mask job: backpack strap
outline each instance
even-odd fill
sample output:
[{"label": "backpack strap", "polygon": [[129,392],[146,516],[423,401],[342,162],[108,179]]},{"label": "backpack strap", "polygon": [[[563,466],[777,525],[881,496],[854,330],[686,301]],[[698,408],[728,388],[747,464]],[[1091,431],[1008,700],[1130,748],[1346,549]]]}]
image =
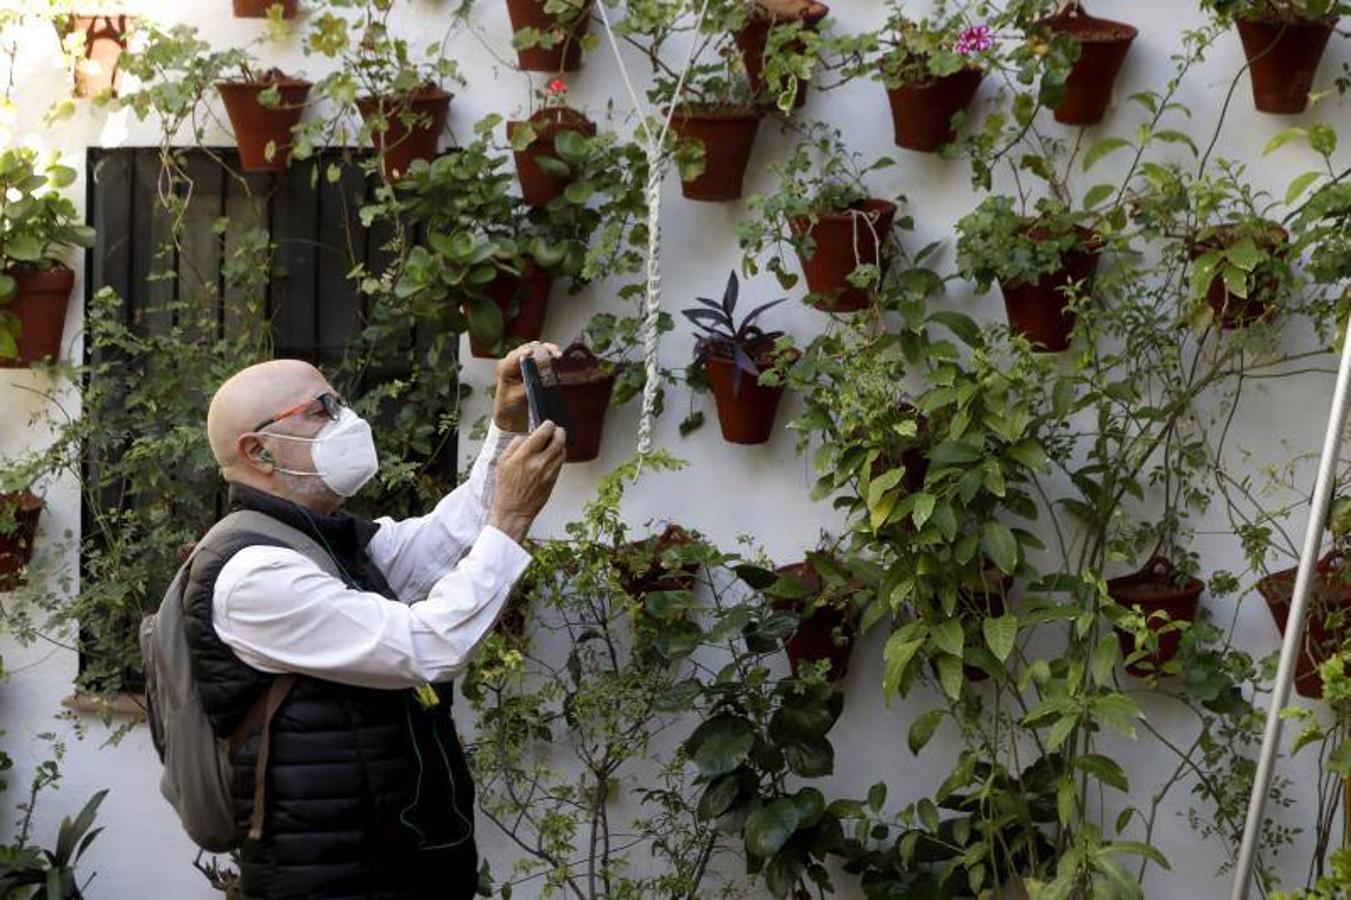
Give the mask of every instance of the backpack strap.
[{"label": "backpack strap", "polygon": [[[265,816],[266,778],[270,749],[270,728],[272,719],[297,682],[298,674],[291,672],[277,675],[249,708],[228,740],[229,753],[232,758],[256,728],[262,728],[255,766],[253,804],[248,833],[249,839],[260,840]],[[287,547],[305,555],[328,574],[346,581],[340,568],[329,552],[305,533],[272,517],[253,510],[236,510],[220,520],[192,548],[183,568],[188,570],[198,550],[210,544],[216,536],[227,531],[241,531],[270,538]]]}]

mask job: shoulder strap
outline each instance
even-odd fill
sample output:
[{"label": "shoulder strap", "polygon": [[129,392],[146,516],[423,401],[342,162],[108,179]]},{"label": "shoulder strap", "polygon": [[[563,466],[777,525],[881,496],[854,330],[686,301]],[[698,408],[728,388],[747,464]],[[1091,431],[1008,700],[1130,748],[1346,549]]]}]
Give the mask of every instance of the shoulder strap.
[{"label": "shoulder strap", "polygon": [[[250,707],[230,737],[228,744],[230,757],[234,755],[258,726],[262,728],[255,766],[253,804],[248,834],[251,839],[260,839],[265,816],[266,778],[270,748],[270,727],[272,719],[295,685],[297,673],[284,673],[276,676]],[[308,557],[321,569],[334,577],[346,580],[338,564],[329,552],[307,534],[268,515],[252,510],[236,510],[221,519],[196,543],[184,565],[184,571],[188,570],[199,549],[210,546],[225,533],[239,531],[270,538]]]}]

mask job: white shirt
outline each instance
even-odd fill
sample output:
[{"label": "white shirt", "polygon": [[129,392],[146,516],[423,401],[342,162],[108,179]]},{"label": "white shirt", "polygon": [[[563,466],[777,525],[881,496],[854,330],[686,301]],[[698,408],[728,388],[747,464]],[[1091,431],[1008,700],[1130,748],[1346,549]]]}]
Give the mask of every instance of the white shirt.
[{"label": "white shirt", "polygon": [[497,461],[513,435],[492,424],[467,481],[444,497],[429,515],[398,520],[383,516],[365,551],[402,602],[394,602],[378,593],[352,589],[299,552],[275,546],[250,546],[239,551],[222,567],[214,587],[212,621],[218,635],[244,663],[268,673],[294,672],[352,685],[384,689],[398,689],[455,677],[466,667],[469,657],[495,624],[510,590],[532,559],[529,553],[501,530],[486,524],[494,489]]}]

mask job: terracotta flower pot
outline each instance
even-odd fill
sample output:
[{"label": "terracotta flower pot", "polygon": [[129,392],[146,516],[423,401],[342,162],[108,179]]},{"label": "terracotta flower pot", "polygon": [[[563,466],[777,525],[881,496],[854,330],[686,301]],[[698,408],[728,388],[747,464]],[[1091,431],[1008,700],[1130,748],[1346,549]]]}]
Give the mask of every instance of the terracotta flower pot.
[{"label": "terracotta flower pot", "polygon": [[[1250,285],[1247,298],[1229,295],[1222,274],[1217,274],[1210,283],[1206,298],[1221,329],[1230,330],[1242,327],[1263,317],[1269,312],[1274,295],[1279,289],[1279,278],[1275,273],[1259,273],[1254,283]],[[1193,244],[1189,249],[1189,257],[1194,260],[1209,252],[1226,249],[1246,236],[1231,226],[1222,226],[1215,229],[1204,239]],[[1254,241],[1262,249],[1273,251],[1288,244],[1289,232],[1276,223],[1271,223],[1266,235],[1254,235]]]},{"label": "terracotta flower pot", "polygon": [[1063,124],[1090,125],[1101,121],[1110,102],[1114,84],[1138,30],[1130,24],[1095,18],[1086,14],[1080,5],[1042,21],[1053,31],[1069,35],[1080,47],[1080,56],[1073,65],[1066,82],[1066,96],[1061,105],[1054,110],[1054,118]]},{"label": "terracotta flower pot", "polygon": [[18,356],[14,358],[0,358],[0,368],[22,368],[47,359],[54,361],[59,357],[66,311],[74,281],[74,272],[64,265],[50,270],[9,269],[5,272],[18,282],[17,293],[7,305],[0,304],[0,310],[7,310],[18,316],[21,332],[18,342]]},{"label": "terracotta flower pot", "polygon": [[297,16],[298,0],[232,0],[233,15],[238,18],[266,18],[270,7],[275,4],[280,3],[282,7],[282,19],[293,19]]},{"label": "terracotta flower pot", "polygon": [[[830,661],[829,679],[835,683],[846,678],[856,637],[854,619],[847,611],[831,606],[817,607],[805,618],[800,620],[795,631],[785,642],[785,648],[794,676],[805,665],[825,659]],[[808,585],[809,593],[800,599],[774,598],[772,602],[774,608],[801,612],[820,594],[822,587],[820,578],[811,563],[806,561],[782,566],[776,569],[779,574],[794,576]],[[844,639],[842,643],[836,644],[835,631],[840,631]]]},{"label": "terracotta flower pot", "polygon": [[522,274],[518,276],[508,272],[500,272],[495,279],[486,289],[486,295],[501,309],[503,320],[502,347],[485,347],[470,333],[470,353],[477,358],[500,358],[505,351],[518,344],[540,339],[553,280],[550,274],[528,258],[522,267]]},{"label": "terracotta flower pot", "polygon": [[[571,25],[560,41],[547,48],[537,47],[517,50],[518,66],[521,70],[553,73],[577,71],[581,65],[581,40],[588,31],[591,13],[589,2],[584,10]],[[514,32],[528,28],[544,32],[562,30],[554,17],[545,12],[545,0],[507,0],[508,15]]]},{"label": "terracotta flower pot", "polygon": [[[223,81],[216,84],[230,120],[239,151],[241,168],[248,172],[280,172],[288,167],[292,146],[292,131],[303,115],[308,94],[312,86],[310,82],[286,76],[274,70],[254,82],[239,82]],[[275,86],[281,98],[275,106],[264,106],[259,101],[260,94]]]},{"label": "terracotta flower pot", "polygon": [[[784,389],[782,385],[768,386],[759,384],[757,377],[742,371],[738,380],[730,348],[713,347],[704,355],[704,361],[715,400],[721,432],[725,440],[732,443],[752,445],[766,443],[771,435],[777,411]],[[758,368],[764,369],[772,365],[771,345],[751,349],[751,355]]]},{"label": "terracotta flower pot", "polygon": [[[752,90],[757,95],[763,93],[766,88],[764,69],[769,38],[772,28],[782,24],[792,24],[791,20],[787,21],[759,13],[760,7],[757,6],[747,25],[733,36],[740,50]],[[822,4],[809,15],[803,16],[801,20],[805,28],[815,30],[829,12],[829,8]],[[794,102],[794,108],[800,108],[805,104],[808,82],[799,81]],[[798,40],[786,46],[786,50],[799,55],[805,51],[803,43]]]},{"label": "terracotta flower pot", "polygon": [[674,569],[663,568],[662,557],[671,548],[691,544],[694,540],[685,528],[670,522],[661,533],[627,544],[617,563],[620,584],[628,595],[639,598],[656,591],[693,590],[699,565],[693,563],[686,563]]},{"label": "terracotta flower pot", "polygon": [[952,120],[957,113],[966,109],[974,99],[985,74],[978,68],[967,68],[954,74],[917,83],[901,85],[887,90],[894,127],[894,141],[897,146],[921,152],[934,152],[957,139]]},{"label": "terracotta flower pot", "polygon": [[[1006,600],[1014,582],[1013,576],[1003,573],[993,562],[985,560],[981,572],[982,587],[960,590],[959,595],[959,606],[965,616],[978,620],[1003,616],[1008,608]],[[964,663],[963,670],[968,680],[976,682],[988,680],[990,673],[979,667]]]},{"label": "terracotta flower pot", "polygon": [[[1178,587],[1172,562],[1157,555],[1149,561],[1144,568],[1133,574],[1112,579],[1107,582],[1109,594],[1118,605],[1135,609],[1149,617],[1158,612],[1167,612],[1167,622],[1160,618],[1149,618],[1148,628],[1156,633],[1168,623],[1179,621],[1194,622],[1198,606],[1198,599],[1205,586],[1202,580],[1189,576],[1184,586]],[[1181,631],[1171,630],[1159,636],[1157,652],[1127,667],[1127,671],[1137,677],[1155,672],[1176,655],[1181,643]],[[1123,655],[1127,657],[1136,650],[1134,636],[1117,628],[1117,634]]]},{"label": "terracotta flower pot", "polygon": [[70,34],[80,33],[83,37],[83,51],[75,63],[74,80],[76,95],[83,97],[93,97],[109,90],[115,97],[121,79],[120,58],[126,46],[133,17],[125,15],[74,14],[53,19],[63,43]]},{"label": "terracotta flower pot", "polygon": [[[1318,561],[1306,620],[1302,647],[1297,660],[1295,687],[1300,696],[1320,700],[1323,695],[1323,686],[1318,667],[1340,647],[1351,625],[1351,581],[1344,570],[1345,562],[1335,554],[1328,554]],[[1297,571],[1296,567],[1274,573],[1260,580],[1256,587],[1264,598],[1282,636],[1286,630]]]},{"label": "terracotta flower pot", "polygon": [[0,535],[0,591],[10,591],[18,586],[23,568],[31,561],[38,522],[45,502],[42,498],[28,490],[14,493],[0,494],[0,509],[13,513],[17,526],[15,531]]},{"label": "terracotta flower pot", "polygon": [[1087,229],[1076,225],[1076,232],[1080,238],[1080,245],[1064,253],[1061,269],[1043,276],[1033,283],[1022,282],[1011,285],[1001,284],[1009,325],[1014,332],[1024,335],[1035,345],[1048,352],[1059,352],[1068,349],[1075,319],[1062,289],[1071,284],[1085,282],[1084,291],[1090,291],[1098,263],[1099,245],[1095,235]]},{"label": "terracotta flower pot", "polygon": [[[592,138],[596,133],[596,125],[579,112],[561,106],[541,110],[530,117],[528,121],[533,127],[537,136],[524,150],[514,151],[514,155],[523,201],[531,207],[545,207],[574,180],[571,176],[555,176],[545,171],[537,160],[542,157],[559,160],[555,144],[556,137],[565,132],[572,131]],[[506,128],[509,143],[514,133],[526,123],[508,120]]]},{"label": "terracotta flower pot", "polygon": [[807,218],[794,219],[790,224],[795,234],[806,235],[815,243],[809,259],[799,249],[799,258],[809,290],[814,294],[823,295],[812,303],[818,309],[836,312],[856,311],[867,307],[870,301],[869,291],[849,284],[848,277],[858,266],[878,264],[880,257],[880,248],[891,230],[896,210],[896,204],[884,200],[868,199],[855,204],[845,211],[819,214],[814,224]]},{"label": "terracotta flower pot", "polygon": [[742,184],[760,122],[765,112],[759,109],[713,109],[680,107],[672,119],[672,128],[681,139],[697,140],[703,144],[705,155],[705,169],[700,175],[688,181],[682,180],[682,195],[688,199],[703,201],[724,201],[740,199],[742,192]]},{"label": "terracotta flower pot", "polygon": [[383,130],[373,131],[372,138],[376,152],[383,156],[383,167],[386,178],[393,181],[403,177],[416,159],[431,160],[437,155],[439,139],[445,126],[452,94],[434,85],[426,85],[407,97],[369,96],[357,99],[358,110],[365,121],[375,129],[373,121],[382,115],[386,123]]},{"label": "terracotta flower pot", "polygon": [[598,456],[605,416],[609,406],[617,374],[612,365],[600,360],[582,343],[572,343],[553,364],[563,390],[564,402],[575,433],[566,455],[566,462],[583,462],[593,460]]},{"label": "terracotta flower pot", "polygon": [[1331,16],[1321,19],[1267,17],[1237,18],[1235,22],[1249,64],[1255,105],[1258,111],[1280,114],[1298,114],[1306,109],[1315,74],[1338,17]]}]

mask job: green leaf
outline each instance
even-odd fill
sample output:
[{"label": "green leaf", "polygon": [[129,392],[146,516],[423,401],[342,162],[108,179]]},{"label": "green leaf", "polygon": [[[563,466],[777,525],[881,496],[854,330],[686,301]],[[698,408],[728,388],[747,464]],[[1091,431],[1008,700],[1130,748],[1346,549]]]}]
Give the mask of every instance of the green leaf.
[{"label": "green leaf", "polygon": [[884,653],[885,666],[884,671],[884,695],[888,699],[895,694],[906,670],[918,651],[926,644],[926,638],[905,639],[906,632],[898,631],[888,640]]},{"label": "green leaf", "polygon": [[1113,195],[1118,190],[1115,185],[1105,183],[1096,185],[1088,190],[1085,194],[1083,200],[1083,209],[1092,209]]},{"label": "green leaf", "polygon": [[997,618],[986,618],[981,625],[986,643],[990,650],[1001,663],[1005,662],[1011,653],[1016,642],[1018,631],[1018,625],[1017,618],[1011,613],[1007,613]]},{"label": "green leaf", "polygon": [[739,793],[739,782],[737,773],[729,773],[715,779],[707,786],[697,806],[697,815],[700,820],[707,821],[722,815],[732,806]]},{"label": "green leaf", "polygon": [[1301,127],[1291,127],[1280,132],[1270,139],[1262,151],[1263,156],[1268,155],[1293,140],[1307,136],[1307,130]]},{"label": "green leaf", "polygon": [[944,655],[938,657],[936,661],[940,683],[946,695],[955,700],[960,697],[961,689],[965,678],[960,657]]},{"label": "green leaf", "polygon": [[1008,527],[997,521],[985,522],[982,532],[983,537],[982,544],[986,553],[1001,571],[1007,574],[1014,574],[1018,560],[1018,547],[1016,539]]},{"label": "green leaf", "polygon": [[1120,656],[1120,645],[1114,634],[1109,636],[1099,641],[1092,654],[1091,669],[1095,683],[1102,686],[1107,686],[1111,684],[1113,671]]},{"label": "green leaf", "polygon": [[1135,146],[1130,142],[1120,137],[1109,137],[1101,140],[1092,145],[1084,156],[1083,170],[1087,171],[1102,158],[1122,148]]},{"label": "green leaf", "polygon": [[908,734],[908,745],[911,753],[917,755],[933,736],[945,713],[943,709],[932,709],[915,718],[911,723]]},{"label": "green leaf", "polygon": [[578,131],[569,129],[561,132],[554,138],[554,145],[559,155],[563,159],[575,164],[585,161],[589,153],[589,141]]},{"label": "green leaf", "polygon": [[1285,204],[1292,204],[1310,185],[1323,174],[1317,171],[1309,171],[1298,176],[1292,180],[1287,190],[1285,197]]},{"label": "green leaf", "polygon": [[564,195],[569,202],[577,205],[581,205],[586,203],[594,193],[594,186],[588,181],[579,181],[568,185],[564,190]]},{"label": "green leaf", "polygon": [[771,857],[782,847],[797,829],[799,821],[799,812],[795,803],[787,798],[778,798],[756,810],[747,821],[745,832],[745,843],[747,851],[752,855],[764,859]]},{"label": "green leaf", "polygon": [[1085,754],[1075,758],[1075,765],[1083,771],[1093,776],[1108,786],[1113,787],[1123,792],[1128,792],[1129,788],[1127,776],[1119,764],[1109,758],[1096,754]]},{"label": "green leaf", "polygon": [[929,519],[935,507],[936,499],[934,495],[926,493],[919,493],[914,496],[911,515],[915,528],[922,528]]},{"label": "green leaf", "polygon": [[954,618],[941,622],[932,629],[931,636],[935,646],[944,652],[960,658],[963,654],[965,637],[961,621]]},{"label": "green leaf", "polygon": [[692,761],[704,777],[711,778],[731,772],[745,760],[755,743],[755,729],[751,722],[743,717],[728,713],[721,713],[702,723],[686,741],[685,748]]}]

